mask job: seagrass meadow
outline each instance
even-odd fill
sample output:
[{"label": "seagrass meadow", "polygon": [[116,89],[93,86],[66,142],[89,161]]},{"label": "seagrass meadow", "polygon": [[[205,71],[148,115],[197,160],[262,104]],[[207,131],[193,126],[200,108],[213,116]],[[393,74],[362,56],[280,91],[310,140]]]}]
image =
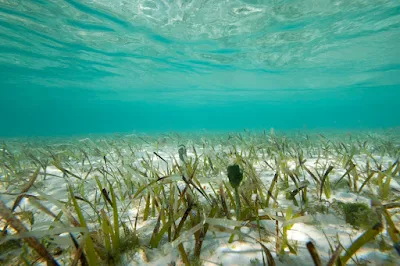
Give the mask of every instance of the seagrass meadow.
[{"label": "seagrass meadow", "polygon": [[400,48],[400,0],[0,0],[0,265],[149,266],[400,266]]},{"label": "seagrass meadow", "polygon": [[365,131],[327,133],[305,132],[246,131],[229,133],[189,133],[109,135],[80,138],[8,138],[1,141],[0,158],[0,231],[0,257],[2,265],[144,265],[398,265],[400,254],[399,230],[400,218],[400,141],[398,129],[370,132]]}]

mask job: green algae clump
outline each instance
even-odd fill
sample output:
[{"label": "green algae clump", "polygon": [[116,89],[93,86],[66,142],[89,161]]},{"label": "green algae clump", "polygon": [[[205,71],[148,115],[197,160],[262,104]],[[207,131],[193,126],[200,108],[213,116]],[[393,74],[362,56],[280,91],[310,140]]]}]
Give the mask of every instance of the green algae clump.
[{"label": "green algae clump", "polygon": [[349,203],[337,202],[344,215],[345,221],[350,224],[356,228],[368,228],[379,222],[378,216],[367,204],[363,203]]},{"label": "green algae clump", "polygon": [[235,164],[227,167],[227,169],[229,181],[231,185],[234,189],[238,188],[240,184],[243,179],[243,172],[237,164]]}]

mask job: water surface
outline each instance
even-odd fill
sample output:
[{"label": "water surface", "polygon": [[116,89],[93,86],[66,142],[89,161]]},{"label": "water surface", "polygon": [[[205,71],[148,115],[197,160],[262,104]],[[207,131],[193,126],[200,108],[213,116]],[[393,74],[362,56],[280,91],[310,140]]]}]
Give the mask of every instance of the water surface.
[{"label": "water surface", "polygon": [[381,0],[305,1],[284,0],[188,1],[80,0],[52,1],[15,0],[0,2],[0,110],[1,114],[0,135],[8,136],[31,135],[60,135],[138,131],[151,132],[178,131],[259,129],[273,127],[278,129],[319,128],[329,129],[382,128],[399,126],[398,101],[400,92],[400,1]]}]

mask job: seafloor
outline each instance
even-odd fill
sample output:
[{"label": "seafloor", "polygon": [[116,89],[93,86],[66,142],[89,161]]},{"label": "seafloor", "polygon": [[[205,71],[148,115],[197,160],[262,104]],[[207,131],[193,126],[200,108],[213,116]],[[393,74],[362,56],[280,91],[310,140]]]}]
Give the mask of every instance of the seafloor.
[{"label": "seafloor", "polygon": [[345,132],[252,132],[184,134],[174,133],[153,135],[139,134],[77,137],[73,138],[45,138],[3,139],[0,150],[0,231],[0,262],[4,265],[60,264],[65,265],[348,265],[396,265],[400,258],[399,226],[400,218],[400,184],[400,129]]}]

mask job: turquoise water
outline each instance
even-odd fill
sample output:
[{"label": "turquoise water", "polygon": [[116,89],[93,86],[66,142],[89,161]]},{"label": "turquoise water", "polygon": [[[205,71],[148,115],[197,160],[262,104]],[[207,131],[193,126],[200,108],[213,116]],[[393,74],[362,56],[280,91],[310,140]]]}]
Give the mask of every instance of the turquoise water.
[{"label": "turquoise water", "polygon": [[341,1],[309,0],[245,1],[183,1],[158,0],[150,1],[118,0],[59,0],[47,1],[9,0],[0,3],[0,136],[68,135],[94,133],[131,132],[197,131],[201,130],[216,131],[273,128],[285,130],[298,129],[368,129],[400,126],[399,104],[400,92],[400,1],[345,0]]}]

